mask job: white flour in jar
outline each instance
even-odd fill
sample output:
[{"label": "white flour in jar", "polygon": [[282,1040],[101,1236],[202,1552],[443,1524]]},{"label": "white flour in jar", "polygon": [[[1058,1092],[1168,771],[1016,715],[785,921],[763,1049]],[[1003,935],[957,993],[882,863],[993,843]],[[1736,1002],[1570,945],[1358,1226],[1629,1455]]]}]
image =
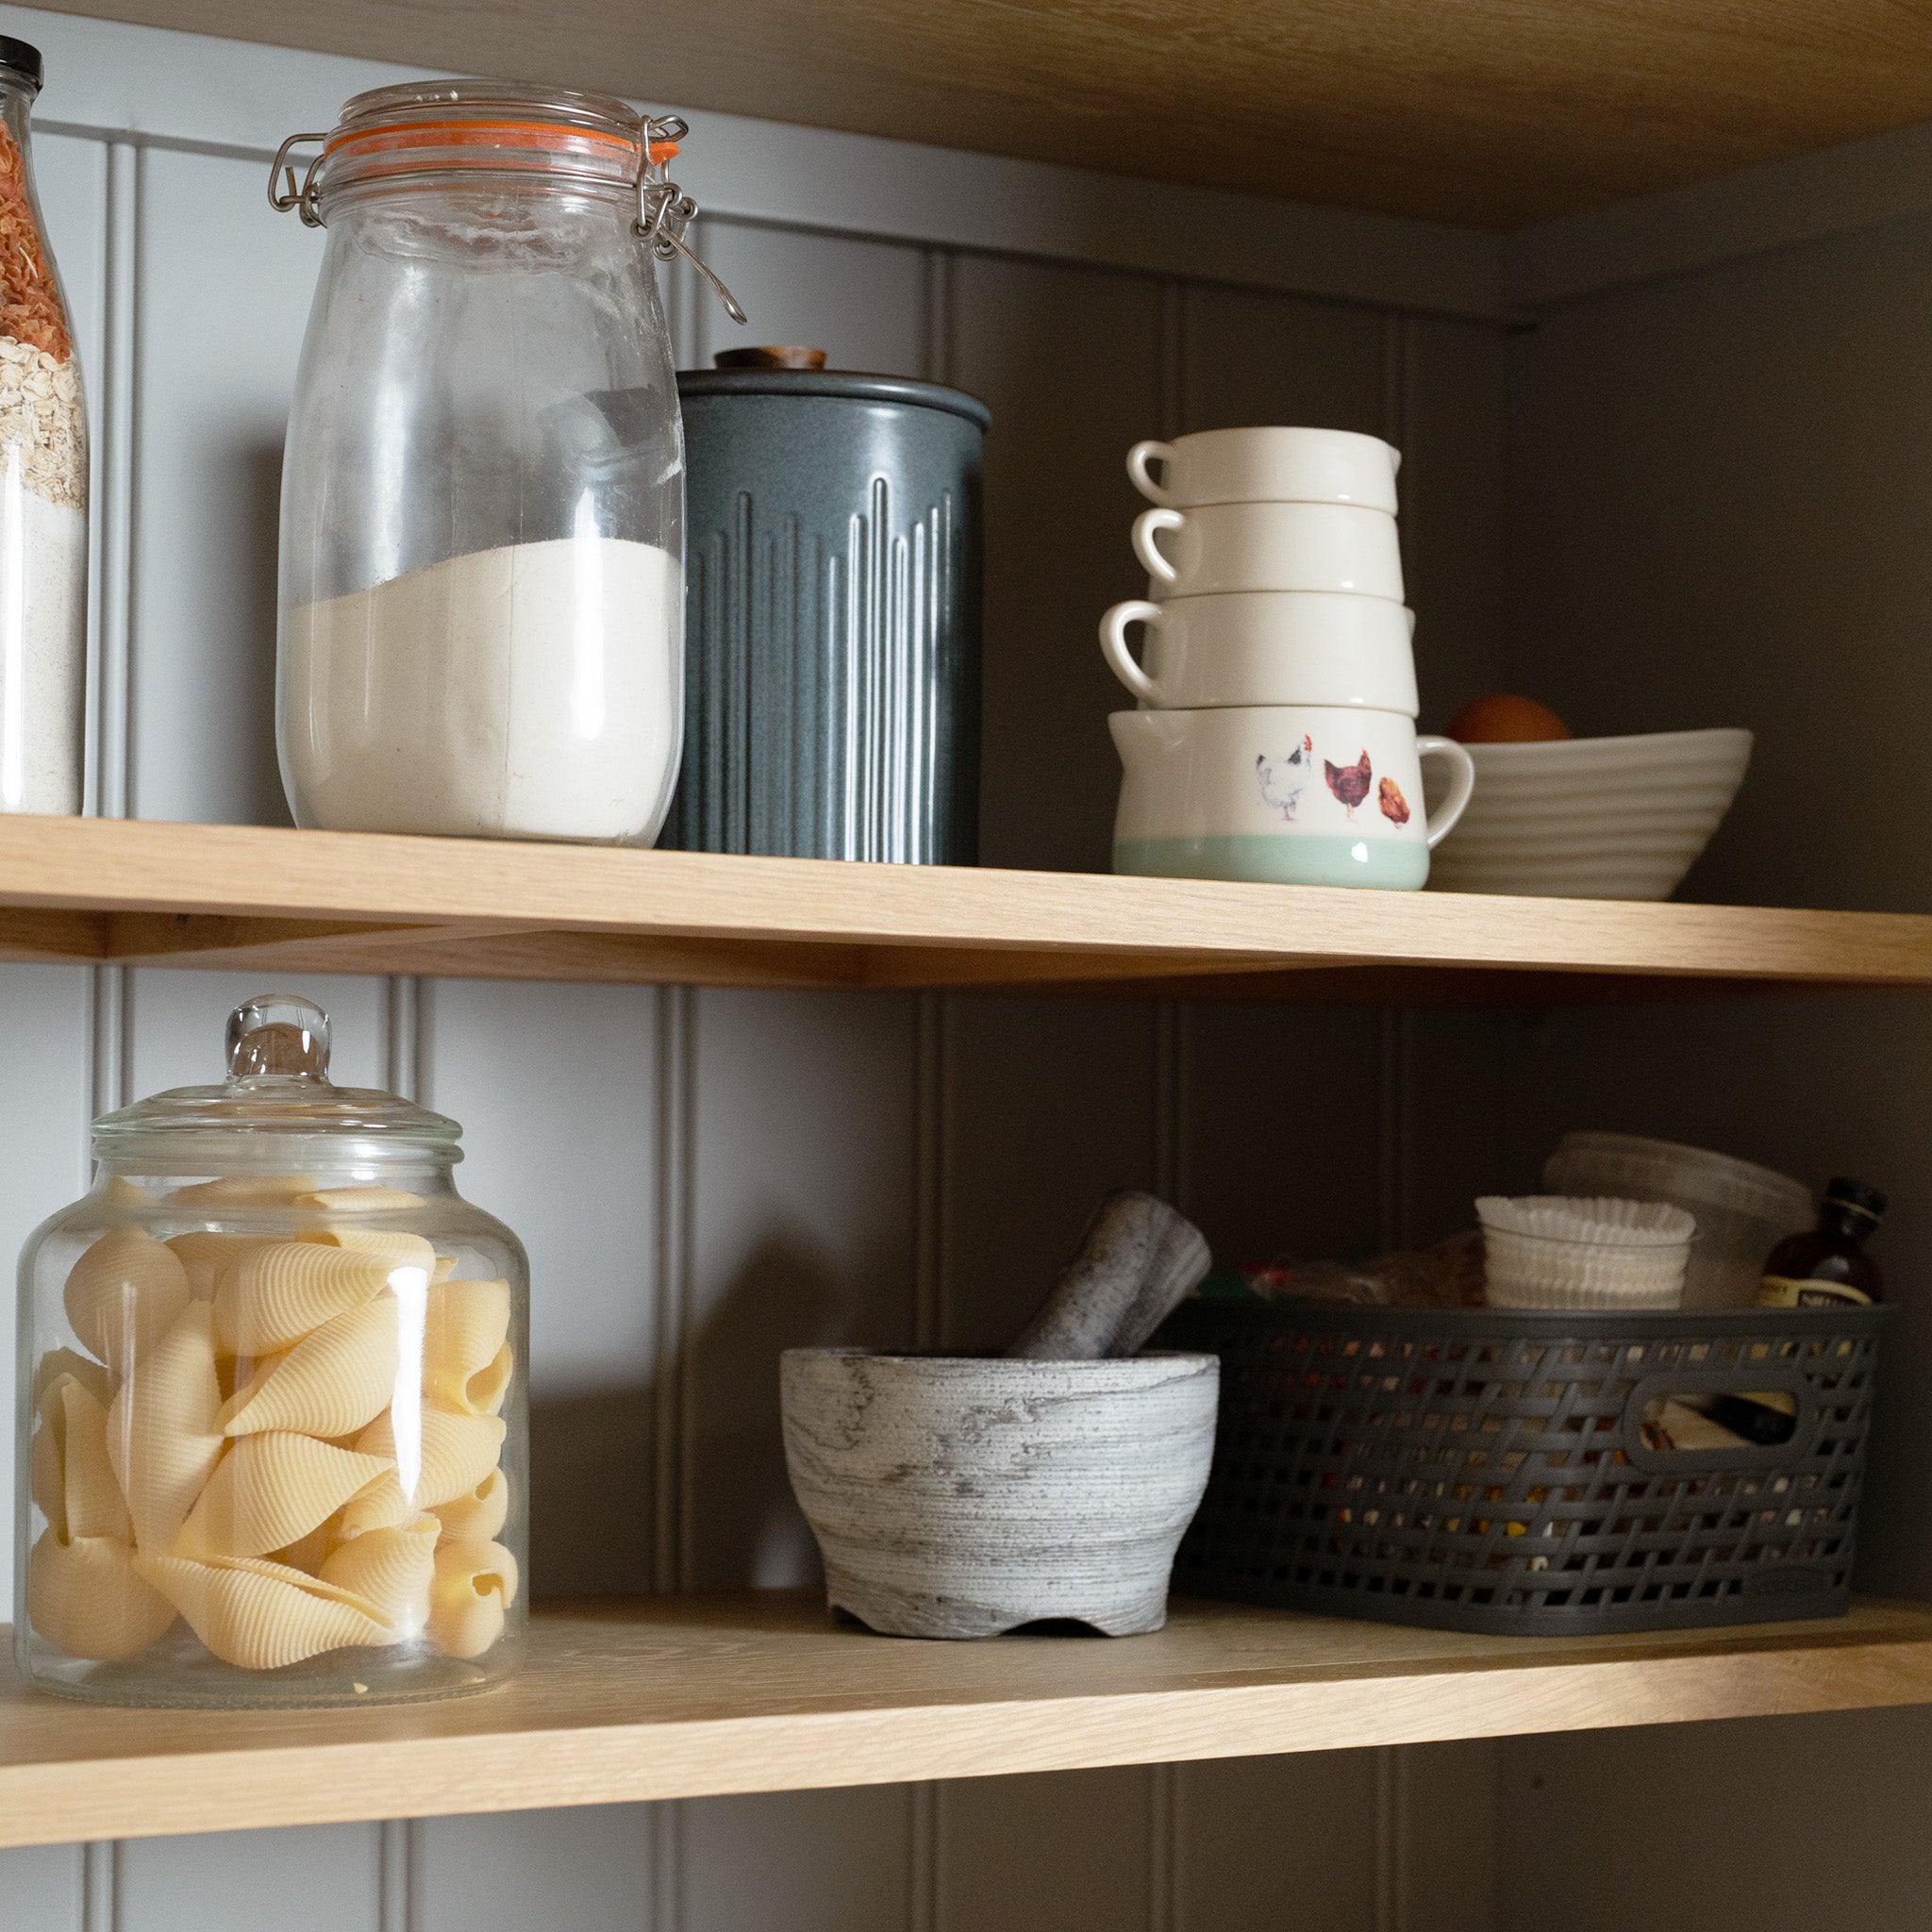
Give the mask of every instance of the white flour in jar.
[{"label": "white flour in jar", "polygon": [[470,552],[359,591],[287,611],[279,708],[282,765],[299,824],[325,829],[635,842],[654,837],[670,802],[681,736],[682,575],[675,558],[656,544],[587,536]]}]

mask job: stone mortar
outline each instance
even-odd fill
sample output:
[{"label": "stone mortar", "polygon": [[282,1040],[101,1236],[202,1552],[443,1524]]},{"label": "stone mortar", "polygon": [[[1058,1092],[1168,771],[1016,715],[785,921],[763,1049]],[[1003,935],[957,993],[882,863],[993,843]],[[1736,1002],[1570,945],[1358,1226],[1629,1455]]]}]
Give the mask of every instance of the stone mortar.
[{"label": "stone mortar", "polygon": [[881,1355],[847,1348],[787,1350],[781,1371],[784,1438],[791,1483],[822,1549],[828,1602],[883,1634],[934,1638],[987,1637],[1039,1619],[1074,1619],[1110,1636],[1161,1628],[1173,1555],[1204,1493],[1213,1450],[1219,1364],[1212,1355],[1153,1354],[1125,1360],[1051,1361]]}]

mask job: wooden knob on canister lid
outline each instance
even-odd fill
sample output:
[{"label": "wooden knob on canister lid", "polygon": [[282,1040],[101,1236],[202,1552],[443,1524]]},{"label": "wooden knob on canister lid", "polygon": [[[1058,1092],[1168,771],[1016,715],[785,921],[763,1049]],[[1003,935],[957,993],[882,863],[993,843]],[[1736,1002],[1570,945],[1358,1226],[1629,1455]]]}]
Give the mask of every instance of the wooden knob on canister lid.
[{"label": "wooden knob on canister lid", "polygon": [[774,345],[737,348],[714,353],[714,365],[721,369],[789,369],[817,371],[825,368],[826,353],[822,349],[800,346]]}]

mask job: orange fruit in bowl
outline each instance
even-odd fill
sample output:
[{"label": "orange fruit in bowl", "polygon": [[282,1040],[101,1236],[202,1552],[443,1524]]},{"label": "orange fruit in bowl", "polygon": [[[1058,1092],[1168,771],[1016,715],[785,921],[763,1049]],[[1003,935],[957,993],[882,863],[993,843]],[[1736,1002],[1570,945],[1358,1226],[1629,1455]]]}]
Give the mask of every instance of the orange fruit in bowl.
[{"label": "orange fruit in bowl", "polygon": [[1450,722],[1446,736],[1462,743],[1534,742],[1569,740],[1574,734],[1556,713],[1536,700],[1517,694],[1498,693],[1478,698],[1464,706]]}]

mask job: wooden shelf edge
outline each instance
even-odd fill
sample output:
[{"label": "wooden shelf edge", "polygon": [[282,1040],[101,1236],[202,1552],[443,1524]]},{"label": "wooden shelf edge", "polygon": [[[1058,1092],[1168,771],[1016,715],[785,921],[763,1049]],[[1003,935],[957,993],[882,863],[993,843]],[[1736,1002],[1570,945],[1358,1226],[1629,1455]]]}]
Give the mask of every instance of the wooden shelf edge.
[{"label": "wooden shelf edge", "polygon": [[0,1695],[0,1843],[8,1845],[1062,1770],[1932,1703],[1932,1608],[1861,1603],[1844,1621],[1622,1639],[1515,1641],[1476,1638],[1181,1602],[1164,1633],[1118,1642],[1026,1635],[976,1645],[909,1644],[831,1625],[821,1607],[797,1592],[760,1592],[729,1598],[675,1598],[540,1614],[529,1666],[511,1687],[470,1700],[363,1711],[269,1713],[140,1712],[75,1706],[17,1687]]},{"label": "wooden shelf edge", "polygon": [[[0,958],[747,986],[1213,991],[1218,979],[1244,997],[1491,1000],[1630,997],[1651,985],[1667,996],[1762,987],[1916,989],[1932,988],[1932,916],[1474,896],[739,857],[139,822],[0,816]],[[1461,974],[1462,985],[1428,993],[1427,981]]]}]

